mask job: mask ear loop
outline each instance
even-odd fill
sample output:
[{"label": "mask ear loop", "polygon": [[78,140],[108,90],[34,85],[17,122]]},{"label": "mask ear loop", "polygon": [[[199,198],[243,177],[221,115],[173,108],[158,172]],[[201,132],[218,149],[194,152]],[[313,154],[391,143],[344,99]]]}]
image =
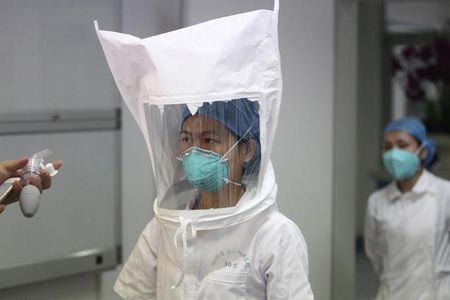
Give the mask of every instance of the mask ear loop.
[{"label": "mask ear loop", "polygon": [[[254,122],[245,133],[240,138],[230,149],[226,151],[220,160],[221,162],[226,161],[228,161],[228,158],[225,157],[241,142],[250,131],[254,125]],[[234,182],[228,179],[229,178],[224,178],[224,181],[229,184],[233,184],[238,186],[242,186],[242,183]]]},{"label": "mask ear loop", "polygon": [[[419,162],[420,160],[422,164],[423,163],[421,157],[420,158],[420,153],[424,148],[425,150],[426,144],[426,142],[422,142],[422,143],[419,147],[414,153],[416,154],[419,159]],[[424,162],[426,159],[425,157]]]},{"label": "mask ear loop", "polygon": [[419,155],[422,150],[425,149],[425,143],[424,141],[414,153],[417,155]]},{"label": "mask ear loop", "polygon": [[226,161],[229,159],[225,157],[241,142],[250,131],[254,125],[254,122],[249,128],[237,142],[228,150],[223,154],[221,159],[219,160],[222,161]]}]

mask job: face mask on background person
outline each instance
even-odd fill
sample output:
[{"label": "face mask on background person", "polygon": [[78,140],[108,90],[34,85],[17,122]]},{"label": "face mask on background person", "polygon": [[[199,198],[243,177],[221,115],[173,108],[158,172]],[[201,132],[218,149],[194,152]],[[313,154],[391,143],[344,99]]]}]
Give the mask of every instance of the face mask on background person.
[{"label": "face mask on background person", "polygon": [[413,176],[419,168],[420,162],[419,153],[423,147],[423,143],[415,152],[394,148],[388,151],[383,154],[383,163],[385,167],[392,176],[397,180],[402,180],[407,179]]}]

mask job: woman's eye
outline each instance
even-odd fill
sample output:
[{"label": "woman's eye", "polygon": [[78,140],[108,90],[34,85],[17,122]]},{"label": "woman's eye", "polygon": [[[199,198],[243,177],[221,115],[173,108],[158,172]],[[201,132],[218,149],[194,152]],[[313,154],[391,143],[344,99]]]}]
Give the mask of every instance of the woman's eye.
[{"label": "woman's eye", "polygon": [[218,142],[216,139],[212,138],[205,138],[205,143],[208,144],[214,144]]},{"label": "woman's eye", "polygon": [[190,143],[191,141],[191,139],[190,138],[186,136],[182,136],[181,139],[182,142],[185,143]]}]

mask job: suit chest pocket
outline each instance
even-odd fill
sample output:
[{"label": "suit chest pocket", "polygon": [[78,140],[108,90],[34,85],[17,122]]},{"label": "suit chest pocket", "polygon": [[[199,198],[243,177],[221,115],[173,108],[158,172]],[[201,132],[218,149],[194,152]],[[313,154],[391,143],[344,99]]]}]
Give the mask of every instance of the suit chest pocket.
[{"label": "suit chest pocket", "polygon": [[245,299],[247,280],[248,273],[244,272],[236,272],[224,271],[220,269],[207,275],[200,283],[196,299],[209,299],[213,300],[226,299]]}]

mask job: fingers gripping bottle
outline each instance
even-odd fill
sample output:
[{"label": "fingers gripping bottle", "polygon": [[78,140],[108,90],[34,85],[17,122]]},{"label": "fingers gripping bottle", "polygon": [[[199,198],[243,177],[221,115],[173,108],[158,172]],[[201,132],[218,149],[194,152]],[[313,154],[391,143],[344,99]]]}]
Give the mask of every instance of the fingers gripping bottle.
[{"label": "fingers gripping bottle", "polygon": [[49,164],[46,167],[44,164],[44,159],[52,155],[52,152],[48,149],[39,152],[32,155],[27,164],[23,169],[21,173],[21,182],[24,186],[20,194],[19,199],[20,207],[22,212],[24,216],[30,218],[34,216],[37,211],[39,207],[41,196],[42,184],[40,174],[42,169],[47,168],[50,173],[51,173],[52,177],[56,171],[53,169],[53,165]]}]

